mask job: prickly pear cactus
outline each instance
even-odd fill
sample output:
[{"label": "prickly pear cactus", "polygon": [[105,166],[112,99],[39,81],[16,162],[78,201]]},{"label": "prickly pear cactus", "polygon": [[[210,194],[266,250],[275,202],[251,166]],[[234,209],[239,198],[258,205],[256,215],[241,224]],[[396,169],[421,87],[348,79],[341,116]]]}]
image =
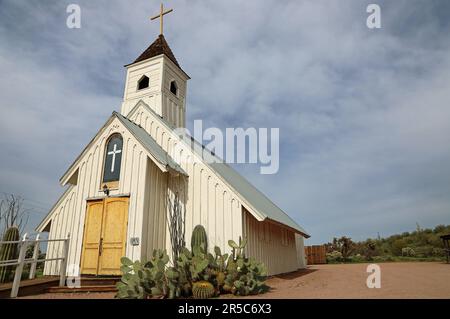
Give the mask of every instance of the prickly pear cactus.
[{"label": "prickly pear cactus", "polygon": [[208,246],[207,241],[207,236],[205,228],[201,225],[197,225],[194,229],[192,234],[191,241],[191,247],[192,251],[194,251],[194,247],[201,247],[205,253],[207,251]]},{"label": "prickly pear cactus", "polygon": [[207,299],[213,297],[215,293],[215,291],[214,287],[210,282],[206,281],[199,281],[194,283],[192,289],[193,297],[196,299]]},{"label": "prickly pear cactus", "polygon": [[[11,243],[7,244],[1,244],[0,251],[0,260],[4,261],[5,260],[12,260],[16,258],[18,247],[18,243]],[[19,241],[20,237],[19,233],[19,229],[16,227],[9,227],[6,231],[1,241]],[[9,281],[13,271],[13,266],[8,266],[6,267],[0,267],[0,283],[4,283]]]},{"label": "prickly pear cactus", "polygon": [[216,278],[217,284],[219,288],[223,287],[225,284],[225,282],[226,276],[224,272],[218,272],[216,276]]}]

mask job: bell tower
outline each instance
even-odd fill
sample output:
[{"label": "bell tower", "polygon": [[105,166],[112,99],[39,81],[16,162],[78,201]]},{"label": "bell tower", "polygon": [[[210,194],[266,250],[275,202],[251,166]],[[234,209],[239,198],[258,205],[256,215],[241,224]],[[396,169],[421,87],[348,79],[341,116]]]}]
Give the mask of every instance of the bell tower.
[{"label": "bell tower", "polygon": [[126,117],[136,104],[141,100],[145,102],[157,114],[176,127],[185,127],[186,101],[187,82],[190,78],[181,68],[162,33],[162,26],[163,16],[168,13],[172,12],[172,10],[165,11],[161,5],[161,13],[151,19],[160,18],[160,34],[154,42],[133,62],[125,66],[127,68],[127,72],[124,97],[120,113]]}]

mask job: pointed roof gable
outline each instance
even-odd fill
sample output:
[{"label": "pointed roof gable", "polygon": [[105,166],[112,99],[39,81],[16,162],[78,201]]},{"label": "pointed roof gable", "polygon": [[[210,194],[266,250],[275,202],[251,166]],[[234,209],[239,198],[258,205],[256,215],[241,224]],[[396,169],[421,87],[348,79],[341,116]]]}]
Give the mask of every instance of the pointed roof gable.
[{"label": "pointed roof gable", "polygon": [[170,168],[175,171],[186,176],[189,176],[160,145],[153,139],[151,135],[146,132],[143,128],[122,115],[114,111],[112,116],[116,116],[122,123],[151,155],[161,164],[165,167]]},{"label": "pointed roof gable", "polygon": [[147,151],[156,164],[164,170],[171,170],[186,176],[188,175],[173,159],[144,129],[120,114],[114,111],[107,121],[92,139],[76,159],[70,166],[60,179],[60,183],[64,186],[67,180],[72,174],[84,154],[88,151],[89,147],[93,144],[96,139],[106,128],[112,121],[113,119],[117,118],[134,137]]},{"label": "pointed roof gable", "polygon": [[163,35],[161,34],[133,63],[129,64],[130,65],[162,54],[166,55],[175,65],[181,69],[181,68],[173,53]]}]

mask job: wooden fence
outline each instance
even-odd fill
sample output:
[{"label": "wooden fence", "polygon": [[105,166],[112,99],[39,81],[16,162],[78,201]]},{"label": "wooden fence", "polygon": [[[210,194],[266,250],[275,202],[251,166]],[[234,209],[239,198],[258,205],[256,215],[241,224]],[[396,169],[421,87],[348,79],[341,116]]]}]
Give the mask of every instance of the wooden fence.
[{"label": "wooden fence", "polygon": [[315,245],[311,246],[305,246],[305,254],[307,258],[307,261],[308,265],[319,264],[326,264],[326,247],[323,245]]},{"label": "wooden fence", "polygon": [[[40,239],[38,234],[34,240],[27,239],[27,234],[25,234],[22,240],[16,241],[0,241],[0,246],[3,244],[18,244],[20,247],[19,254],[17,259],[0,261],[0,267],[16,266],[13,284],[12,287],[10,297],[13,298],[17,297],[20,285],[24,265],[31,264],[29,279],[34,279],[35,277],[37,263],[42,262],[56,260],[61,261],[60,274],[60,280],[59,285],[60,287],[64,286],[66,279],[66,272],[68,252],[68,247],[70,238],[70,234],[65,239]],[[64,242],[62,256],[55,258],[47,258],[39,259],[38,253],[39,251],[39,244],[42,242]],[[32,258],[25,258],[28,245],[34,246]]]}]

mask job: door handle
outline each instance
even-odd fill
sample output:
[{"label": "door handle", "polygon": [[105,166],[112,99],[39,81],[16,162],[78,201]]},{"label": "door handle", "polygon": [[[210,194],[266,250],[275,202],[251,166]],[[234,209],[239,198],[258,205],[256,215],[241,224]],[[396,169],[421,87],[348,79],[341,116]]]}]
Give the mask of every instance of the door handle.
[{"label": "door handle", "polygon": [[99,249],[99,256],[103,255],[102,254],[103,246],[103,238],[100,238]]}]

